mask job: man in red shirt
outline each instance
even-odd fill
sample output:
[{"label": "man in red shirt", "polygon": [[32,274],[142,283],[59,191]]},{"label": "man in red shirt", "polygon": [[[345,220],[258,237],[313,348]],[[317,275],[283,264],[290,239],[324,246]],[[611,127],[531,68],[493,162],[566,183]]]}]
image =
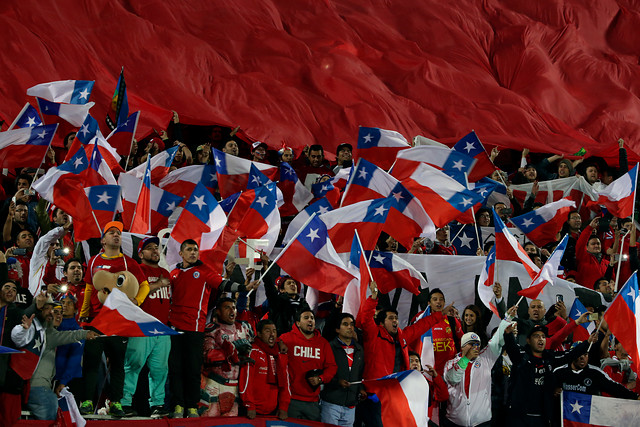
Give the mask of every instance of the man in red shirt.
[{"label": "man in red shirt", "polygon": [[170,273],[171,285],[171,306],[169,314],[169,325],[183,333],[171,336],[171,349],[169,359],[169,373],[173,410],[173,418],[192,417],[198,417],[197,407],[200,397],[201,370],[203,362],[203,356],[204,332],[209,298],[212,292],[216,292],[222,281],[221,275],[202,263],[199,259],[199,251],[198,244],[193,240],[189,239],[182,242],[179,254],[183,261]]},{"label": "man in red shirt", "polygon": [[[94,410],[93,400],[97,393],[98,375],[103,351],[110,360],[110,380],[107,395],[111,402],[109,412],[113,417],[124,417],[125,413],[120,402],[123,393],[124,379],[124,362],[127,343],[127,338],[112,336],[86,342],[83,361],[83,375],[85,387],[82,393],[78,393],[82,402],[80,409],[81,414],[92,414]],[[85,322],[92,320],[102,307],[93,284],[93,276],[97,271],[104,270],[114,273],[128,271],[134,275],[139,282],[140,288],[134,300],[139,306],[148,293],[149,287],[147,281],[138,264],[134,259],[121,253],[121,235],[124,225],[118,221],[113,221],[106,224],[101,242],[104,251],[89,260],[85,276],[86,287],[81,316]]]},{"label": "man in red shirt", "polygon": [[611,277],[613,273],[607,275],[607,269],[609,266],[609,262],[604,255],[602,251],[601,241],[597,235],[593,234],[597,229],[599,224],[599,218],[594,218],[591,222],[582,232],[576,244],[576,254],[577,268],[576,279],[577,283],[583,286],[591,288],[594,278],[605,277]]},{"label": "man in red shirt", "polygon": [[315,314],[309,309],[303,309],[298,314],[295,326],[291,331],[281,336],[281,340],[288,347],[288,364],[291,381],[291,399],[287,413],[290,417],[315,421],[320,421],[321,413],[319,403],[320,385],[331,381],[337,371],[337,367],[331,347],[328,341],[321,336],[320,332],[315,329]]},{"label": "man in red shirt", "polygon": [[[165,398],[165,386],[168,374],[168,361],[171,345],[170,337],[166,335],[151,337],[131,337],[128,342],[124,365],[125,378],[122,402],[123,409],[127,415],[135,413],[131,407],[133,394],[135,393],[139,374],[146,363],[149,369],[149,403],[152,418],[160,418],[169,414],[164,410]],[[147,237],[138,244],[138,253],[142,262],[140,267],[148,282],[150,291],[141,306],[144,311],[154,316],[164,324],[168,323],[170,304],[169,280],[170,274],[167,270],[158,265],[160,259],[159,242],[159,237]]]},{"label": "man in red shirt", "polygon": [[291,397],[289,387],[288,359],[286,354],[280,354],[277,344],[277,331],[275,323],[269,319],[265,319],[258,322],[256,329],[257,334],[249,356],[252,362],[241,367],[240,371],[239,390],[243,405],[247,409],[247,418],[254,419],[258,414],[263,415],[273,414],[277,410],[277,415],[282,421],[288,417],[287,411]]}]

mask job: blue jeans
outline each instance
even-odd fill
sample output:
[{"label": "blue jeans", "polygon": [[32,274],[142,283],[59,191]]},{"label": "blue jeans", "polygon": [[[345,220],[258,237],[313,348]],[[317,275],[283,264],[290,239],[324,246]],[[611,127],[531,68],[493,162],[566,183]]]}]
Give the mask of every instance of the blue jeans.
[{"label": "blue jeans", "polygon": [[322,400],[320,401],[321,411],[321,421],[324,423],[332,424],[340,426],[345,426],[349,427],[353,426],[355,418],[355,408],[350,408],[331,403]]},{"label": "blue jeans", "polygon": [[58,398],[51,388],[43,387],[31,387],[27,407],[36,419],[41,420],[55,420],[57,415],[58,402]]}]

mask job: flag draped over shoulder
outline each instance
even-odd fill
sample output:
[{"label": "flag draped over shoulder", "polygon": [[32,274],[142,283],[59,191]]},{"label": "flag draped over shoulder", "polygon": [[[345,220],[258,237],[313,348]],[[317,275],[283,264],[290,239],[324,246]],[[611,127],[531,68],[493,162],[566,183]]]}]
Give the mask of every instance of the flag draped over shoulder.
[{"label": "flag draped over shoulder", "polygon": [[376,394],[381,404],[382,423],[386,426],[405,427],[428,427],[428,405],[429,385],[425,377],[419,371],[410,370],[393,374],[376,380],[363,382],[367,392]]}]

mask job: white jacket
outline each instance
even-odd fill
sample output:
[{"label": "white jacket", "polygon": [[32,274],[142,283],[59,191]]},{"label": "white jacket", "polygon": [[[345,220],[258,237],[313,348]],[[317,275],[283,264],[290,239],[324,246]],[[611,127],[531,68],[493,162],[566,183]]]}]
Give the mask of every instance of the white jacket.
[{"label": "white jacket", "polygon": [[[491,408],[491,370],[501,352],[504,341],[504,330],[509,326],[510,322],[502,320],[496,333],[491,339],[486,347],[480,351],[479,356],[474,360],[469,362],[470,370],[462,369],[458,363],[461,358],[461,354],[446,362],[444,370],[444,379],[448,386],[449,396],[447,411],[447,418],[452,422],[458,425],[472,427],[491,420],[492,415]],[[465,392],[466,372],[470,372],[469,397]]]}]

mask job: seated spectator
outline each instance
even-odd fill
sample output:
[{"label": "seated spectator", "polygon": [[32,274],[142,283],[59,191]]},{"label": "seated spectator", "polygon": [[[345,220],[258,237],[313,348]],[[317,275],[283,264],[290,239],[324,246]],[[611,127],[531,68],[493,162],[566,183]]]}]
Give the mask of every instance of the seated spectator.
[{"label": "seated spectator", "polygon": [[258,322],[256,329],[256,338],[253,343],[247,364],[243,364],[240,368],[239,391],[243,406],[246,410],[248,419],[253,419],[258,415],[277,415],[279,419],[284,420],[288,418],[287,412],[291,396],[290,391],[287,354],[281,354],[276,343],[278,337],[275,323],[271,320],[265,319]]}]

